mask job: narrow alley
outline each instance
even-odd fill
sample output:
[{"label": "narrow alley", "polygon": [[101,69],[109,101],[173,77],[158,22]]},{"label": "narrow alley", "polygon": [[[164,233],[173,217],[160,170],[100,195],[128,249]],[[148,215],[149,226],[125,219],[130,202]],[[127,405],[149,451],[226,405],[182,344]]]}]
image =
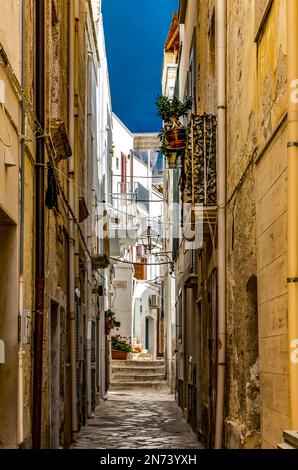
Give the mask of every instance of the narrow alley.
[{"label": "narrow alley", "polygon": [[165,369],[164,360],[136,359],[138,360],[112,360],[111,371],[111,385],[110,390],[104,400],[96,407],[93,418],[88,420],[86,425],[79,434],[78,438],[71,448],[88,449],[185,449],[197,449],[201,448],[196,435],[191,430],[184,419],[182,413],[175,400],[175,396],[171,391],[165,379]]},{"label": "narrow alley", "polygon": [[148,387],[144,389],[140,388],[134,389],[119,389],[109,392],[108,399],[96,408],[94,418],[88,420],[86,425],[80,432],[78,438],[71,448],[78,449],[200,449],[201,445],[183,418],[182,413],[175,401],[174,396],[167,387],[157,390]]},{"label": "narrow alley", "polygon": [[298,15],[298,0],[0,0],[0,449],[27,449],[76,456],[88,449],[103,450],[132,449],[170,450],[191,449],[188,455],[226,449],[298,449]]}]

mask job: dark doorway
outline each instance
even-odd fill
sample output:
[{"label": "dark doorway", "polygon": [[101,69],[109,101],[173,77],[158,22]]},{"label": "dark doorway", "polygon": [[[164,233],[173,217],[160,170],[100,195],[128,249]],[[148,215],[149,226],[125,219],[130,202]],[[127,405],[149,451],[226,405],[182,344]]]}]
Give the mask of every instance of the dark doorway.
[{"label": "dark doorway", "polygon": [[51,373],[51,415],[50,438],[50,446],[53,450],[59,448],[59,436],[60,420],[59,416],[60,410],[60,332],[59,309],[59,305],[51,300],[51,311],[50,320],[51,324],[50,328],[51,334],[51,365],[50,369]]}]

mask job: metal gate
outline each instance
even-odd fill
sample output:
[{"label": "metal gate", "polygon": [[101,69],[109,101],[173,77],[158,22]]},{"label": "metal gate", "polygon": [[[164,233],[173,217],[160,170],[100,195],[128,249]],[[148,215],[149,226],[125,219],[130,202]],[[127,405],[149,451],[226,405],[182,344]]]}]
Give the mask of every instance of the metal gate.
[{"label": "metal gate", "polygon": [[191,374],[190,381],[188,385],[188,412],[189,422],[194,432],[197,432],[197,368],[196,364],[192,364],[191,367]]},{"label": "metal gate", "polygon": [[81,387],[82,381],[82,373],[81,348],[81,317],[80,304],[80,300],[79,296],[75,293],[75,319],[76,341],[76,376],[77,408],[77,412],[78,426],[81,427],[82,423],[81,403],[82,399]]}]

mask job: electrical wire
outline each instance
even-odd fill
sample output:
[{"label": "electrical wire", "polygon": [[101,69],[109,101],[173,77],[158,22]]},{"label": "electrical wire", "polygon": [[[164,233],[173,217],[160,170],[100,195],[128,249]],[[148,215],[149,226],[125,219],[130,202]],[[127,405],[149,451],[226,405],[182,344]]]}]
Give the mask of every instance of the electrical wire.
[{"label": "electrical wire", "polygon": [[170,262],[152,263],[148,263],[132,262],[112,257],[109,257],[110,260],[113,260],[121,263],[140,266],[156,266],[172,264]]},{"label": "electrical wire", "polygon": [[[60,193],[72,217],[73,221],[77,227],[83,243],[92,265],[93,270],[97,272],[104,281],[106,279],[102,276],[98,269],[94,266],[94,262],[91,254],[88,247],[84,236],[78,221],[71,207],[65,194],[64,190],[61,185],[60,180],[56,174],[57,183]],[[54,152],[56,155],[55,147],[54,147],[51,134],[49,136],[45,136],[45,143],[49,159],[55,171],[56,171],[52,153]],[[51,145],[49,144],[49,140],[51,141]]]},{"label": "electrical wire", "polygon": [[[152,179],[157,178],[159,179],[164,177],[165,175],[163,174],[161,175],[143,176],[131,175],[133,176],[127,175],[126,178],[127,180],[135,178],[142,179]],[[113,172],[113,177],[121,177],[121,179],[123,175],[119,174],[114,174]],[[130,181],[126,181],[126,183],[130,184]]]},{"label": "electrical wire", "polygon": [[[49,145],[49,137],[39,122],[31,105],[10,64],[1,41],[0,43],[0,63],[7,69],[13,86],[25,105],[31,128],[34,135],[35,139],[44,138],[50,163],[53,167],[55,172],[59,172],[65,178],[73,184],[77,186],[81,191],[91,195],[92,199],[96,196],[85,190],[68,178],[61,170],[56,167],[52,154],[54,148],[51,136],[50,135],[51,145]],[[92,263],[93,268],[100,276],[104,281],[105,279],[98,270],[94,268],[94,263],[78,221],[70,205],[62,187],[59,179],[56,173],[57,184],[61,195],[73,219],[73,220],[77,227],[86,249],[86,251]],[[108,258],[116,261],[129,264],[138,265],[143,265],[143,263],[135,263],[127,262],[114,258]],[[146,263],[146,265],[163,265],[170,264],[170,262],[166,262],[162,263]],[[112,209],[118,212],[121,212],[126,215],[127,213],[115,208]],[[140,220],[144,220],[144,218],[137,216],[131,216]],[[1,142],[6,146],[10,146],[12,143],[8,145],[0,138]],[[11,141],[11,136],[7,125],[7,121],[5,121],[9,134]],[[156,178],[160,178],[162,177],[156,174]],[[168,224],[162,221],[163,226],[164,225]],[[170,225],[176,225],[173,223],[168,223]],[[149,175],[143,178],[150,178]],[[103,202],[98,204],[106,205]],[[165,202],[163,201],[153,201],[156,202]],[[6,119],[5,110],[3,110]]]}]

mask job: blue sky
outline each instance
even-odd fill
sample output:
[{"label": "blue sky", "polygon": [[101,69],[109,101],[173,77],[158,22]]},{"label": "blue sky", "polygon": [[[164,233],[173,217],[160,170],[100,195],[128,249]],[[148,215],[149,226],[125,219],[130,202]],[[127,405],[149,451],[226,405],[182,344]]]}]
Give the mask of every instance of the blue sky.
[{"label": "blue sky", "polygon": [[155,101],[157,94],[161,92],[161,75],[164,45],[170,26],[172,14],[177,8],[178,0],[102,0],[102,5],[111,90],[113,111],[132,132],[152,132],[160,130],[161,123],[156,114]]}]

